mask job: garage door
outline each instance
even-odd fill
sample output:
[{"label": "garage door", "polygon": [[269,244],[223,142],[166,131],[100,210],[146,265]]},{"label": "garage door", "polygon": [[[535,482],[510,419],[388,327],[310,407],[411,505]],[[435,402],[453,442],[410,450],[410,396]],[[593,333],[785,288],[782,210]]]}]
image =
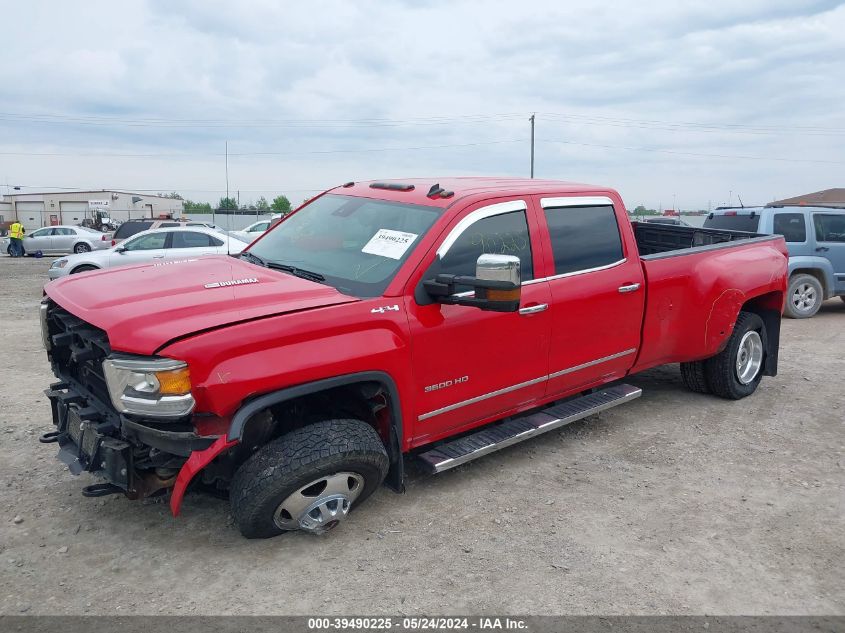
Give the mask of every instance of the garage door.
[{"label": "garage door", "polygon": [[60,201],[59,205],[61,210],[60,223],[65,225],[78,224],[88,215],[88,201]]},{"label": "garage door", "polygon": [[45,224],[43,222],[44,202],[24,202],[20,201],[15,204],[18,219],[23,225],[26,230],[29,231],[39,228]]}]

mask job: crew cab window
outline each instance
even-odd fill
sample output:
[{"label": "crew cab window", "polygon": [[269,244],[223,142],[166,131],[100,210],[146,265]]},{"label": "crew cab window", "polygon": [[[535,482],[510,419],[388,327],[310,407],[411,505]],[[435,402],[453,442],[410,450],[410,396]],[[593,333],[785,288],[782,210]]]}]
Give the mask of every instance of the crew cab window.
[{"label": "crew cab window", "polygon": [[533,260],[525,211],[514,211],[481,219],[471,225],[460,235],[440,261],[437,274],[451,274],[465,276],[475,276],[477,259],[483,254],[494,254],[511,255],[519,257],[521,265],[521,278],[523,282],[533,279]]},{"label": "crew cab window", "polygon": [[160,233],[151,233],[126,242],[124,248],[128,251],[136,251],[162,249],[165,247],[167,233],[162,232]]},{"label": "crew cab window", "polygon": [[212,246],[212,238],[207,234],[190,231],[172,231],[171,248],[188,248],[207,247]]},{"label": "crew cab window", "polygon": [[800,213],[776,213],[773,219],[773,232],[784,236],[786,242],[806,242],[806,228],[804,215]]},{"label": "crew cab window", "polygon": [[613,207],[607,206],[573,207],[552,207],[544,209],[551,239],[556,275],[592,269],[619,262],[624,258],[620,233]]},{"label": "crew cab window", "polygon": [[817,242],[845,242],[845,214],[813,214]]}]

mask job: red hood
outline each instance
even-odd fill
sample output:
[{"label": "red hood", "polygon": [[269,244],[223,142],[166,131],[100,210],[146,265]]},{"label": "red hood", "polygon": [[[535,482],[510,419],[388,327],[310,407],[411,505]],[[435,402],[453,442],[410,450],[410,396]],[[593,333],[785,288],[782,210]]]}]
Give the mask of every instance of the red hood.
[{"label": "red hood", "polygon": [[[50,298],[73,314],[106,331],[113,349],[130,353],[150,354],[175,338],[234,322],[356,301],[331,287],[251,264],[235,258],[220,256],[153,265],[136,266],[68,276],[46,284],[45,291]],[[207,286],[228,281],[229,285]]]}]

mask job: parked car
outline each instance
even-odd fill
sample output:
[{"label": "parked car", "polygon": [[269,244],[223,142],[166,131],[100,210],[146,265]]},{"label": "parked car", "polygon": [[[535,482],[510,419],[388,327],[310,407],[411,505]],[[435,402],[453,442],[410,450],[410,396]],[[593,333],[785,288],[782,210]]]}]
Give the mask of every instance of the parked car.
[{"label": "parked car", "polygon": [[124,240],[143,231],[161,228],[173,228],[187,225],[185,221],[169,219],[148,219],[132,219],[124,221],[117,229],[112,236],[111,246],[115,246]]},{"label": "parked car", "polygon": [[645,219],[645,223],[652,223],[672,225],[679,226],[691,226],[690,224],[677,217],[663,216],[659,216],[657,217],[650,217]]},{"label": "parked car", "polygon": [[679,363],[686,387],[730,399],[742,399],[757,390],[763,376],[777,373],[780,322],[787,277],[787,251],[782,236],[628,222],[622,199],[613,189],[543,180],[467,178],[442,181],[349,183],[313,198],[235,258],[209,257],[171,267],[137,267],[66,278],[47,284],[41,308],[42,334],[57,381],[48,392],[55,429],[39,439],[60,444],[59,456],[74,473],[89,471],[107,480],[82,491],[89,496],[123,492],[134,500],[171,488],[170,507],[178,515],[187,486],[195,479],[229,492],[235,523],[246,537],[268,537],[292,530],[320,533],[332,529],[384,482],[402,492],[405,460],[416,458],[428,472],[439,472],[639,397],[641,389],[618,381],[631,374],[667,363]]},{"label": "parked car", "polygon": [[251,242],[268,230],[274,220],[270,219],[271,220],[262,220],[255,222],[240,230],[232,232],[241,236],[247,240],[247,242]]},{"label": "parked car", "polygon": [[[40,251],[44,254],[77,253],[85,253],[107,249],[111,246],[112,235],[81,226],[65,225],[40,228],[26,234],[22,241],[25,254],[32,255]],[[5,251],[9,253],[10,245],[5,243]]]},{"label": "parked car", "polygon": [[793,206],[789,207],[755,207],[718,209],[707,216],[703,227],[783,235],[789,251],[789,284],[785,314],[792,318],[809,318],[816,314],[824,300],[837,296],[845,300],[845,210],[822,207]]},{"label": "parked car", "polygon": [[55,260],[48,272],[50,279],[99,269],[143,263],[171,263],[182,259],[210,255],[238,254],[248,245],[242,241],[205,227],[172,227],[164,229],[156,229],[145,231],[135,235],[118,245],[107,250],[70,256]]}]

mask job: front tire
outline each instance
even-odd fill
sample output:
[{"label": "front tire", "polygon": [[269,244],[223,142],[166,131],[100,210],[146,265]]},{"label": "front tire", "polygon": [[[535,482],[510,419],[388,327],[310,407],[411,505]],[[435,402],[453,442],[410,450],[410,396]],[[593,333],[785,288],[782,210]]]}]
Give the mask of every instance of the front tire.
[{"label": "front tire", "polygon": [[334,419],[315,423],[292,431],[264,445],[240,466],[233,479],[230,490],[230,501],[234,518],[242,534],[248,538],[266,538],[297,529],[321,534],[339,525],[352,507],[356,507],[377,489],[386,476],[389,462],[385,448],[377,432],[363,421],[352,419]]},{"label": "front tire", "polygon": [[762,378],[766,357],[766,343],[767,339],[765,325],[758,315],[748,312],[740,312],[726,347],[722,352],[704,361],[705,376],[712,392],[722,398],[738,400],[754,393]]},{"label": "front tire", "polygon": [[815,276],[807,274],[799,274],[792,277],[789,282],[785,307],[785,315],[790,318],[796,319],[809,318],[815,315],[819,310],[824,299],[824,292],[821,284]]}]

